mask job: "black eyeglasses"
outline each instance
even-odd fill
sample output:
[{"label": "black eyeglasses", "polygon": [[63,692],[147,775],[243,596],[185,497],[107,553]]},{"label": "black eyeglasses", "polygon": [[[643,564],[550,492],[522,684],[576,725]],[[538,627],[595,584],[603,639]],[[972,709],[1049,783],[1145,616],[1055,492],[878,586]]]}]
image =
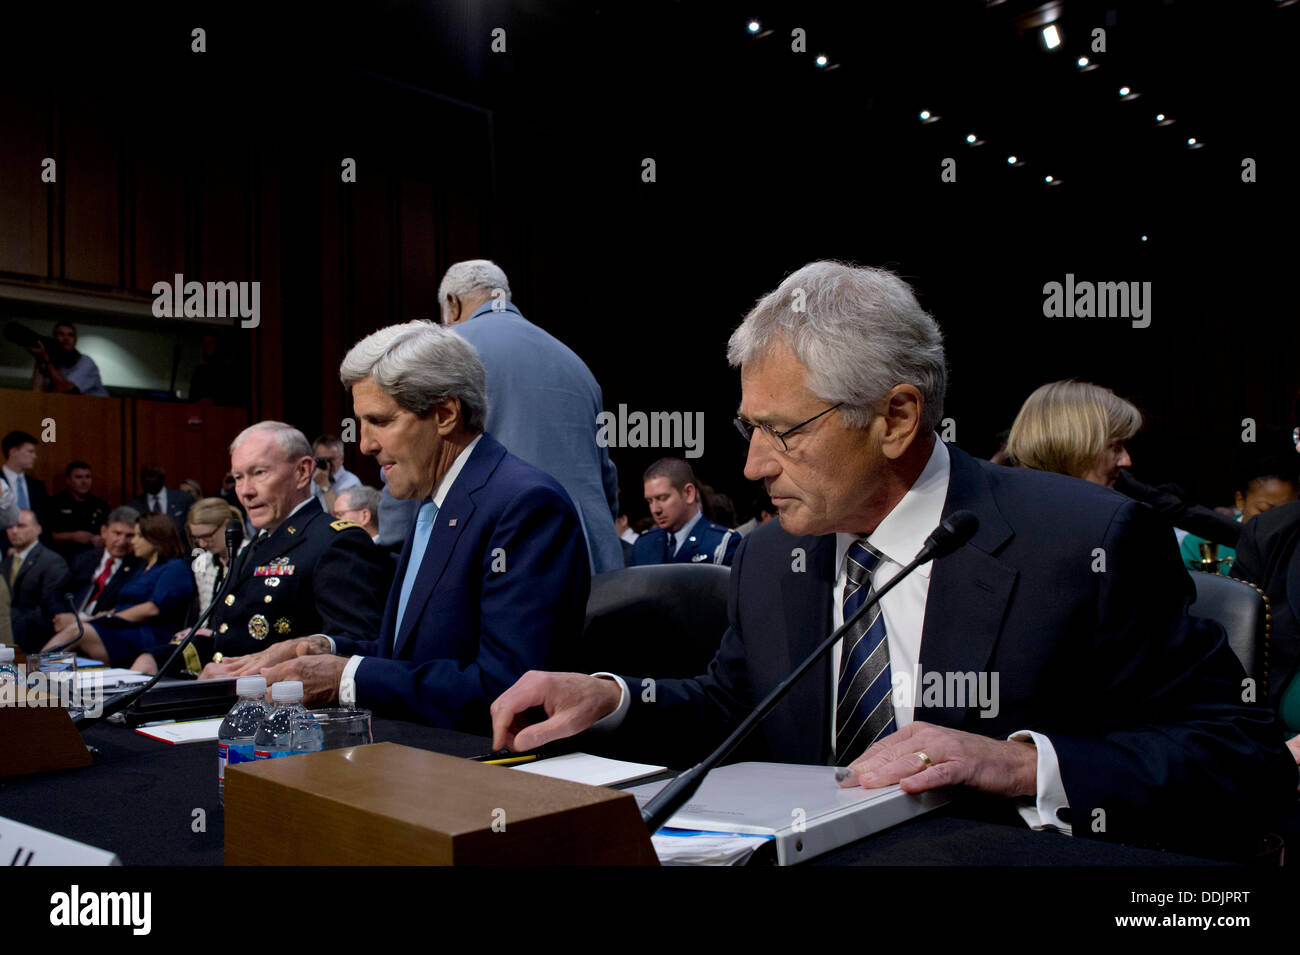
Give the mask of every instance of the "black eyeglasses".
[{"label": "black eyeglasses", "polygon": [[785,438],[794,432],[841,406],[844,402],[839,402],[816,415],[782,432],[778,432],[766,425],[753,423],[741,416],[737,416],[733,421],[746,443],[751,441],[755,430],[762,430],[782,452],[789,451]]}]

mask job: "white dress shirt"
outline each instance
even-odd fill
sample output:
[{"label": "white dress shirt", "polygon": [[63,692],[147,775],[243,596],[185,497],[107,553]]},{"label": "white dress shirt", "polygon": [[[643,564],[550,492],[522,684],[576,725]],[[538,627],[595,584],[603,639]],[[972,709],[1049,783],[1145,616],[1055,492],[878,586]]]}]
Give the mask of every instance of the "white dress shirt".
[{"label": "white dress shirt", "polygon": [[[947,495],[950,473],[950,457],[943,442],[936,438],[931,455],[919,478],[865,540],[884,555],[872,575],[872,586],[879,589],[916,556],[940,520]],[[926,602],[933,562],[926,562],[881,599],[880,604],[885,623],[889,652],[896,728],[900,729],[914,721],[914,682],[918,669]],[[1034,804],[1017,806],[1023,818],[1034,829],[1053,828],[1069,833],[1070,827],[1059,819],[1057,811],[1068,807],[1055,750],[1047,736],[1023,729],[1007,739],[1031,738],[1037,749],[1037,798]],[[847,578],[847,550],[857,538],[850,533],[836,534],[836,575],[832,604],[833,627],[843,624],[842,596]],[[620,725],[630,705],[626,683],[613,674],[601,673],[594,675],[614,677],[621,689],[619,707],[592,727],[607,730]],[[834,747],[840,644],[832,647],[829,723]]]},{"label": "white dress shirt", "polygon": [[[449,492],[462,470],[472,452],[483,436],[481,432],[460,452],[440,481],[431,499],[439,512]],[[349,660],[340,679],[339,698],[341,706],[356,706],[355,674],[366,658],[362,655],[353,655]],[[334,639],[327,636],[333,651],[337,649]],[[400,587],[403,582],[395,578],[394,585]],[[425,556],[427,561],[430,552],[426,549]]]}]

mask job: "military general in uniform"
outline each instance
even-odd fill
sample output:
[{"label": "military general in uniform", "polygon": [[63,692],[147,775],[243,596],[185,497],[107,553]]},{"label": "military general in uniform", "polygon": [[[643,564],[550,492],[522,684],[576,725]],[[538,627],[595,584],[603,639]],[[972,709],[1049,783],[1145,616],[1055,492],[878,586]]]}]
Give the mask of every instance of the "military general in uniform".
[{"label": "military general in uniform", "polygon": [[[382,610],[391,583],[385,559],[364,528],[350,521],[331,519],[311,493],[312,449],[303,433],[282,422],[264,421],[247,428],[231,444],[231,464],[238,495],[257,534],[233,566],[234,581],[185,655],[184,668],[194,672],[223,657],[248,655],[276,642],[323,632],[368,640],[378,635]],[[174,647],[166,644],[140,656],[132,668],[151,674],[168,659]]]}]

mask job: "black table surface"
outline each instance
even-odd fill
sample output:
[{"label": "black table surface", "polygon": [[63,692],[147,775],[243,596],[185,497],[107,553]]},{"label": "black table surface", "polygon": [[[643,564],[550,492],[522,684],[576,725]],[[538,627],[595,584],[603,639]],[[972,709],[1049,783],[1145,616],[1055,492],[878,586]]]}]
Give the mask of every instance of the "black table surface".
[{"label": "black table surface", "polygon": [[[224,821],[217,794],[217,753],[213,742],[170,745],[119,726],[101,724],[87,731],[86,742],[95,748],[93,764],[89,767],[0,780],[0,815],[112,852],[128,865],[222,865],[224,860]],[[989,821],[968,812],[960,802],[813,860],[806,865],[1213,865],[1208,860],[1030,830],[1023,826]],[[474,756],[489,750],[489,739],[402,722],[377,719],[373,721],[374,739],[457,756]]]}]

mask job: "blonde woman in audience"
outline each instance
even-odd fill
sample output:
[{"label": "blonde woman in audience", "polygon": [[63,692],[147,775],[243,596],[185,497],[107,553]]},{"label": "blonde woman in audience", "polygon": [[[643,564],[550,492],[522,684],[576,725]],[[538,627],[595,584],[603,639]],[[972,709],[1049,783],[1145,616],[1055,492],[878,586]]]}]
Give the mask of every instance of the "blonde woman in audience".
[{"label": "blonde woman in audience", "polygon": [[1109,487],[1115,486],[1120,470],[1133,464],[1124,444],[1138,432],[1142,422],[1141,414],[1135,406],[1106,388],[1085,382],[1070,380],[1050,383],[1040,387],[1029,396],[1016,418],[1007,441],[1007,452],[1015,464],[1035,469],[1065,474]]},{"label": "blonde woman in audience", "polygon": [[[230,567],[224,532],[227,521],[233,518],[244,522],[241,512],[222,498],[208,497],[197,501],[188,511],[186,527],[191,544],[201,550],[194,558],[191,565],[197,591],[200,613],[215,596]],[[241,553],[248,542],[246,538],[240,546]]]}]

